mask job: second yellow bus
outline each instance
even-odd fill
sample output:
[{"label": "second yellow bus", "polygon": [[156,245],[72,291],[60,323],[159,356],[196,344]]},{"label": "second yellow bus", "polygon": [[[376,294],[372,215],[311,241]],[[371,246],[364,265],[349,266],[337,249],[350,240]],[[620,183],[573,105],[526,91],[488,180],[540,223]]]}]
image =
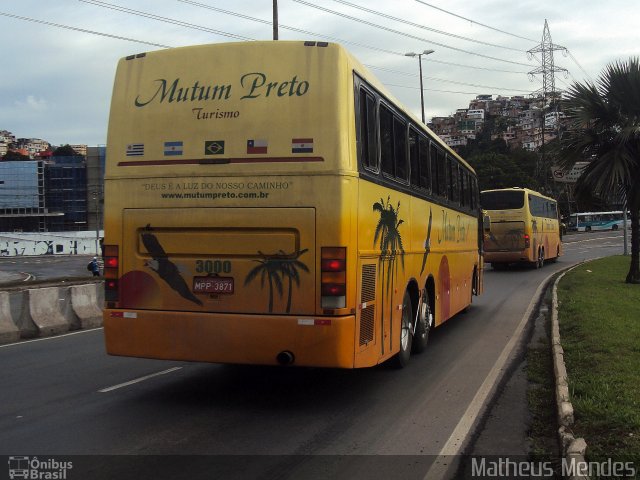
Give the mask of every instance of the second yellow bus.
[{"label": "second yellow bus", "polygon": [[490,232],[485,232],[484,251],[484,259],[496,269],[502,268],[511,263],[527,263],[541,269],[546,260],[555,261],[562,253],[562,246],[557,204],[556,200],[526,188],[515,187],[503,189],[481,191],[481,205],[490,220]]}]

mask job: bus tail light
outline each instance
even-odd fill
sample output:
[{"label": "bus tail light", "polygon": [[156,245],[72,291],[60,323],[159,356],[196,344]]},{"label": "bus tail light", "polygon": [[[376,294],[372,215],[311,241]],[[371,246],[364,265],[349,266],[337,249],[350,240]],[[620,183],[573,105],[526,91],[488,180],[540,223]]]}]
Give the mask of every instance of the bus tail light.
[{"label": "bus tail light", "polygon": [[321,247],[321,307],[324,309],[337,309],[346,307],[346,247]]},{"label": "bus tail light", "polygon": [[525,248],[530,248],[530,238],[528,234],[525,234],[524,237]]},{"label": "bus tail light", "polygon": [[118,280],[119,276],[119,247],[116,245],[104,245],[104,266],[105,288],[105,302],[117,302],[119,299],[119,289],[118,291],[119,284]]}]

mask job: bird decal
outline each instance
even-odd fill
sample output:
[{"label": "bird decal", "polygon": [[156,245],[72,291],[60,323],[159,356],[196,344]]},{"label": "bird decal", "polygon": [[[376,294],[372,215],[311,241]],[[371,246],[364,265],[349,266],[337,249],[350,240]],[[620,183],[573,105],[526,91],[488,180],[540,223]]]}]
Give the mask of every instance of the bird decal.
[{"label": "bird decal", "polygon": [[428,256],[430,252],[431,229],[432,227],[432,212],[431,207],[428,221],[427,236],[425,242],[425,251],[423,257],[420,274],[422,275],[427,262]]},{"label": "bird decal", "polygon": [[180,273],[178,268],[174,263],[170,261],[163,248],[156,237],[152,232],[151,224],[147,224],[145,231],[141,234],[142,242],[146,249],[153,259],[144,264],[155,272],[168,285],[182,297],[201,306],[203,305],[202,301],[194,295]]}]

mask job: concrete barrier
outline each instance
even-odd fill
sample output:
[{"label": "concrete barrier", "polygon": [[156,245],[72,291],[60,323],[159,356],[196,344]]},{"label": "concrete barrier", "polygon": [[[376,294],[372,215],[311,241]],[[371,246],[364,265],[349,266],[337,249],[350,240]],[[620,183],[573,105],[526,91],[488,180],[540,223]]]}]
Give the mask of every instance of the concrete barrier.
[{"label": "concrete barrier", "polygon": [[79,318],[80,328],[94,328],[102,325],[102,310],[99,306],[98,299],[97,284],[91,284],[70,286],[71,296],[71,303],[74,313]]},{"label": "concrete barrier", "polygon": [[12,343],[16,341],[20,338],[20,332],[13,319],[11,312],[9,296],[9,292],[0,292],[0,344]]},{"label": "concrete barrier", "polygon": [[37,327],[39,336],[49,336],[67,332],[70,326],[69,322],[61,312],[59,306],[60,296],[58,287],[47,287],[49,288],[29,289],[29,313],[33,321]]},{"label": "concrete barrier", "polygon": [[54,335],[77,329],[98,327],[102,325],[102,306],[104,302],[104,283],[99,283],[59,285],[55,287],[26,288],[26,286],[12,286],[0,292],[0,344],[12,343],[21,339],[26,339],[42,336]]}]

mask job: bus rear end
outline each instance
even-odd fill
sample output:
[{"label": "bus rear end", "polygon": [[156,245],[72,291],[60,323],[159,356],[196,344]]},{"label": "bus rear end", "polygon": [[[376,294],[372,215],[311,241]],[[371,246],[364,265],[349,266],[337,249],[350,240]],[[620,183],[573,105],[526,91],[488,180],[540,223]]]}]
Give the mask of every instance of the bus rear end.
[{"label": "bus rear end", "polygon": [[352,236],[351,193],[354,179],[336,174],[352,161],[347,146],[354,126],[345,126],[353,103],[345,86],[346,64],[340,47],[312,42],[253,42],[182,48],[133,56],[119,62],[110,115],[105,193],[105,338],[109,354],[150,358],[245,364],[286,364],[343,367],[354,366],[355,318],[346,286],[347,270],[355,266],[354,253],[345,248]]},{"label": "bus rear end", "polygon": [[517,262],[533,262],[531,251],[531,234],[528,219],[529,218],[525,195],[525,191],[520,189],[507,189],[503,190],[491,190],[481,192],[481,204],[491,222],[490,232],[485,233],[484,242],[484,261],[490,263],[495,267]]}]

